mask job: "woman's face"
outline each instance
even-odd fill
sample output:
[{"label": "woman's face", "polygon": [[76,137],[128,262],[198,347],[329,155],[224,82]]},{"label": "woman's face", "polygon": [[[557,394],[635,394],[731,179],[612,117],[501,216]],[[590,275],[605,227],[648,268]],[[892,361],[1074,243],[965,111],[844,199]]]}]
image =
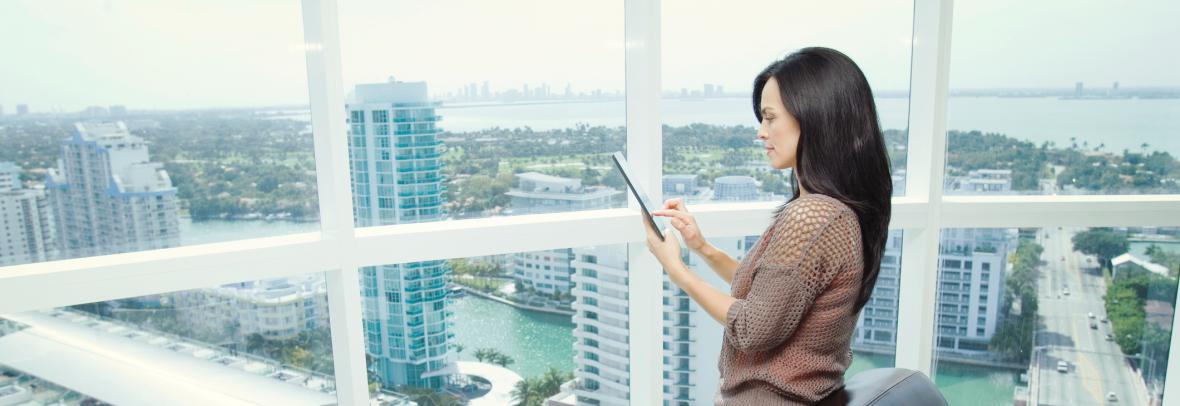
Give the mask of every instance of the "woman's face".
[{"label": "woman's face", "polygon": [[798,123],[794,117],[787,112],[782,100],[777,81],[772,77],[766,83],[761,95],[761,109],[762,119],[758,132],[758,139],[763,142],[771,166],[776,169],[794,168],[796,164],[796,152],[801,131]]}]

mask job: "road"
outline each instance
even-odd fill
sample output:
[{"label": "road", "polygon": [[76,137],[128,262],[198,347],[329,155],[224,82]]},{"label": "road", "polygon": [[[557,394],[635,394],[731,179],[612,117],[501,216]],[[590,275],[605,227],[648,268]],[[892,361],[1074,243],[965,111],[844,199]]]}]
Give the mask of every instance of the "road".
[{"label": "road", "polygon": [[[1105,315],[1103,300],[1105,285],[1094,259],[1072,250],[1071,237],[1080,230],[1051,228],[1042,229],[1036,238],[1045,249],[1042,257],[1044,264],[1038,285],[1039,311],[1043,327],[1034,334],[1034,345],[1040,349],[1034,354],[1036,391],[1037,405],[1095,405],[1118,404],[1141,405],[1147,402],[1146,390],[1142,381],[1128,366],[1120,349],[1114,341],[1107,341],[1105,337],[1112,329],[1111,325],[1100,321]],[[1060,360],[1069,362],[1068,372],[1058,372],[1057,365]],[[1106,398],[1108,393],[1114,393],[1118,402],[1109,402]],[[1094,319],[1088,318],[1088,313],[1093,313]],[[1090,327],[1092,321],[1096,326],[1096,330]]]}]

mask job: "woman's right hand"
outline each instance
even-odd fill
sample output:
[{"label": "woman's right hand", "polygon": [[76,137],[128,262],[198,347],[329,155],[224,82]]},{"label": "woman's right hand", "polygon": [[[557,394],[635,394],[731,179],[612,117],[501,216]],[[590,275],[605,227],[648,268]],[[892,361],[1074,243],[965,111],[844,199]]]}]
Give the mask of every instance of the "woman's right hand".
[{"label": "woman's right hand", "polygon": [[679,232],[688,248],[693,251],[699,253],[705,246],[707,242],[701,233],[693,215],[689,214],[682,198],[667,200],[664,205],[664,209],[651,212],[652,216],[667,217],[671,219],[671,225]]}]

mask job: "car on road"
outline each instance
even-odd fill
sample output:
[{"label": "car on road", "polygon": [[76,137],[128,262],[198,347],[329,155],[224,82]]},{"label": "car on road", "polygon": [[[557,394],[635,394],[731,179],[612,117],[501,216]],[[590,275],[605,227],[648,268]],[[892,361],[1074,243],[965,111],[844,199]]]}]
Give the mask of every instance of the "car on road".
[{"label": "car on road", "polygon": [[1057,371],[1063,373],[1067,373],[1069,369],[1069,365],[1067,361],[1061,360],[1059,360],[1057,364]]},{"label": "car on road", "polygon": [[1088,312],[1087,317],[1091,319],[1094,319],[1096,317],[1093,312]]},{"label": "car on road", "polygon": [[1100,322],[1105,323],[1109,322],[1108,321],[1108,318],[1106,316],[1102,316],[1104,317],[1101,317]]},{"label": "car on road", "polygon": [[1108,341],[1113,341],[1114,339],[1112,334],[1108,333],[1106,334],[1105,335],[1105,340]]},{"label": "car on road", "polygon": [[1096,323],[1092,321],[1089,324],[1089,328],[1097,330],[1098,328],[1097,323]]},{"label": "car on road", "polygon": [[1117,395],[1113,392],[1108,392],[1106,396],[1106,400],[1109,402],[1116,402],[1119,400],[1118,399]]},{"label": "car on road", "polygon": [[1066,296],[1069,296],[1070,294],[1070,290],[1067,288],[1066,288],[1062,290],[1062,294]]}]

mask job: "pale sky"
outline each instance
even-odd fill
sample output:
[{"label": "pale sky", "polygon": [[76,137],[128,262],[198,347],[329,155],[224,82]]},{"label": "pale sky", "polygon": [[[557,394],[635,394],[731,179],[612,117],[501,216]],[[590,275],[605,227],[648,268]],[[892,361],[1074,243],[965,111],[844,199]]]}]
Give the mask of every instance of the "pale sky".
[{"label": "pale sky", "polygon": [[[300,2],[296,0],[0,0],[0,42],[4,59],[0,73],[0,103],[10,115],[18,103],[28,103],[33,111],[76,110],[89,105],[123,104],[133,109],[227,107],[307,103]],[[467,83],[489,81],[493,91],[548,84],[557,92],[570,83],[575,91],[620,90],[624,87],[623,0],[339,0],[345,85],[382,81],[392,74],[401,80],[427,81],[432,94],[443,94]],[[1106,87],[1117,80],[1122,87],[1180,86],[1180,56],[1172,42],[1180,36],[1180,2],[1161,0],[1136,1],[1064,0],[1045,1],[975,0],[955,2],[951,88],[1068,87],[1081,80],[1089,87]],[[700,89],[703,83],[721,84],[729,92],[748,92],[754,75],[773,60],[803,46],[830,46],[849,54],[865,72],[875,90],[908,89],[913,2],[896,0],[835,2],[663,0],[662,5],[662,78],[664,90]]]}]

